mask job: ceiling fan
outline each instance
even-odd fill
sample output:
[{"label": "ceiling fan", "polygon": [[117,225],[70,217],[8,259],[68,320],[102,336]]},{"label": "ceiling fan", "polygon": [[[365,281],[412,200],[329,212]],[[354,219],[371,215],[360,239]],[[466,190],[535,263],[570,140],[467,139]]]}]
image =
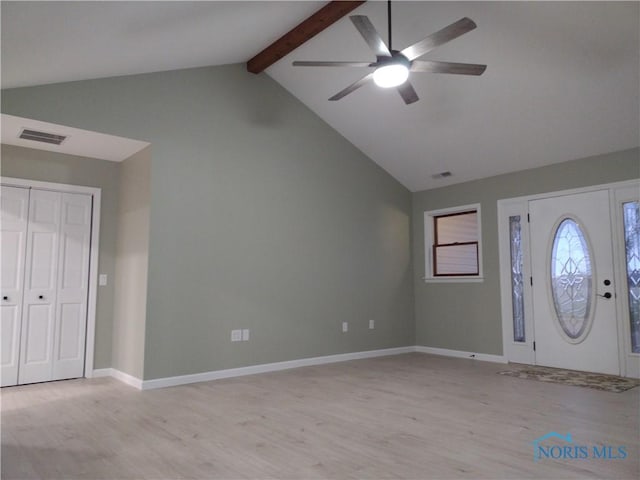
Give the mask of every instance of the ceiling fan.
[{"label": "ceiling fan", "polygon": [[367,16],[358,15],[350,16],[350,20],[376,55],[376,62],[324,61],[294,61],[293,66],[318,67],[350,67],[373,68],[374,70],[331,97],[329,101],[335,101],[340,99],[373,80],[375,84],[383,88],[396,87],[399,93],[406,104],[415,103],[419,98],[408,78],[411,72],[443,73],[467,75],[480,75],[486,70],[486,65],[422,60],[416,60],[434,49],[476,28],[476,24],[470,19],[466,17],[428,36],[424,39],[399,51],[392,49],[391,26],[391,0],[388,0],[387,8],[388,30],[388,45],[384,42]]}]

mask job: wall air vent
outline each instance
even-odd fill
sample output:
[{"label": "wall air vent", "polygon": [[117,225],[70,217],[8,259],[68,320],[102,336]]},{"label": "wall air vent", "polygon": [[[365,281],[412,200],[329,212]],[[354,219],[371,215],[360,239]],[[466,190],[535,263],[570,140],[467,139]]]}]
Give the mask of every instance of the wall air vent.
[{"label": "wall air vent", "polygon": [[452,173],[449,171],[446,171],[433,175],[432,176],[433,179],[440,179],[450,177],[452,176]]},{"label": "wall air vent", "polygon": [[19,136],[19,138],[27,140],[42,142],[50,144],[59,145],[67,138],[67,136],[55,134],[23,128]]}]

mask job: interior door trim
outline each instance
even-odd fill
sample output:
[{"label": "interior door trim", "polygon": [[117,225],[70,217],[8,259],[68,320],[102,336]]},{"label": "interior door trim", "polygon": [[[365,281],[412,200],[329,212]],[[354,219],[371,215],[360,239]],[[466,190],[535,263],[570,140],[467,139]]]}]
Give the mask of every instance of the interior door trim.
[{"label": "interior door trim", "polygon": [[39,181],[34,180],[0,176],[0,184],[4,186],[10,186],[26,188],[35,188],[45,190],[49,190],[66,193],[79,193],[91,195],[92,201],[91,233],[89,267],[89,281],[87,311],[86,342],[85,347],[84,378],[93,378],[94,363],[97,299],[100,226],[101,196],[101,188]]}]

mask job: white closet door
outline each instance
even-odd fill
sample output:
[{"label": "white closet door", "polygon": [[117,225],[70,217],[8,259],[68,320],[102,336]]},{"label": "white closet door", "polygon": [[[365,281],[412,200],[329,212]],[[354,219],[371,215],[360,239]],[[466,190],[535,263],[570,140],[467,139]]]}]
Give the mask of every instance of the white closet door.
[{"label": "white closet door", "polygon": [[78,377],[83,376],[84,368],[85,339],[87,308],[89,267],[92,200],[91,196],[82,194],[63,194],[60,230],[60,242],[58,266],[56,317],[54,337],[53,364],[53,380]]},{"label": "white closet door", "polygon": [[1,263],[1,274],[0,287],[2,298],[0,312],[0,328],[1,386],[16,385],[18,378],[19,351],[24,279],[24,269],[29,199],[29,189],[4,186],[0,188]]},{"label": "white closet door", "polygon": [[25,275],[25,284],[18,383],[23,384],[51,380],[53,372],[53,340],[55,321],[57,271],[59,252],[59,230],[61,213],[62,193],[32,189],[30,198]]}]

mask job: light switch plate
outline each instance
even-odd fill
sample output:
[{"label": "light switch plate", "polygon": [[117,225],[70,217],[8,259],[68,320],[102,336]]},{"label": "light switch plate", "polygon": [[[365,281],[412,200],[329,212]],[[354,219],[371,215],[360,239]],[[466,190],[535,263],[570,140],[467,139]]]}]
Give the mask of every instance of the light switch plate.
[{"label": "light switch plate", "polygon": [[107,274],[100,274],[99,277],[99,286],[106,286],[108,282],[108,278]]},{"label": "light switch plate", "polygon": [[231,333],[231,341],[233,342],[242,341],[242,330],[238,330],[232,330]]},{"label": "light switch plate", "polygon": [[242,341],[248,341],[250,336],[250,330],[248,329],[243,329],[242,332]]},{"label": "light switch plate", "polygon": [[348,322],[342,322],[342,331],[344,332],[348,332]]}]

